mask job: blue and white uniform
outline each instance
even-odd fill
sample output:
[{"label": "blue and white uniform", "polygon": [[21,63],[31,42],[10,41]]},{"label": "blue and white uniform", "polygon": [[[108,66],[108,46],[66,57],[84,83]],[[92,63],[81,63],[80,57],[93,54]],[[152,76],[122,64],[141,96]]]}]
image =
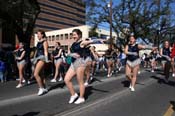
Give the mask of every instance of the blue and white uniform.
[{"label": "blue and white uniform", "polygon": [[86,65],[84,58],[84,53],[83,55],[84,51],[84,48],[80,47],[80,45],[82,41],[78,41],[80,42],[74,42],[71,47],[71,49],[70,47],[71,53],[76,53],[81,56],[78,58],[73,58],[72,56],[72,62],[70,68],[73,68],[71,69],[75,70],[79,67],[82,66],[80,67],[85,67]]},{"label": "blue and white uniform", "polygon": [[63,60],[61,56],[62,53],[61,52],[60,56],[56,56],[58,55],[60,50],[62,49],[60,48],[56,48],[53,52],[52,54],[54,54],[52,55],[57,57],[54,57],[54,63],[63,62]]},{"label": "blue and white uniform", "polygon": [[106,52],[106,59],[107,63],[109,61],[114,61],[112,54],[113,50],[112,49],[108,49]]},{"label": "blue and white uniform", "polygon": [[128,52],[134,52],[138,54],[138,55],[129,55],[128,53],[127,58],[127,62],[126,63],[131,67],[135,67],[135,66],[140,64],[141,62],[139,55],[139,52],[138,44],[133,45],[129,44],[128,47]]},{"label": "blue and white uniform", "polygon": [[[166,48],[164,47],[162,51],[162,54],[166,56],[170,57],[171,53],[171,52],[170,48]],[[162,61],[161,61],[163,64],[167,62],[168,60],[168,59],[162,56]]]},{"label": "blue and white uniform", "polygon": [[40,40],[37,44],[37,48],[35,49],[37,50],[36,53],[37,51],[34,63],[35,65],[37,62],[37,61],[41,60],[45,62],[46,62],[46,59],[44,53],[44,47],[43,43],[47,40],[43,40],[43,41],[40,42]]},{"label": "blue and white uniform", "polygon": [[92,61],[98,61],[98,57],[97,59],[98,56],[93,56],[95,55],[91,52],[90,56],[91,56]]},{"label": "blue and white uniform", "polygon": [[[16,57],[21,57],[22,54],[25,50],[23,48],[19,48],[21,49],[18,49],[16,53]],[[17,58],[17,65],[19,65],[24,64],[22,65],[26,64],[25,58],[25,54],[23,58],[19,60]]]},{"label": "blue and white uniform", "polygon": [[86,47],[85,49],[84,47],[84,51],[83,55],[86,63],[89,62],[93,61],[92,60],[92,55],[90,49],[90,47]]}]

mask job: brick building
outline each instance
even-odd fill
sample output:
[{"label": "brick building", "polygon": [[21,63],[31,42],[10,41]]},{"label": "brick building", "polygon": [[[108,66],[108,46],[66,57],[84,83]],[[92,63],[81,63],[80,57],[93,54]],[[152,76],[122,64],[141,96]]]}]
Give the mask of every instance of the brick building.
[{"label": "brick building", "polygon": [[[85,10],[85,5],[83,1],[84,0],[37,0],[40,6],[40,10],[41,10],[36,21],[34,31],[35,32],[39,29],[41,29],[45,31],[51,31],[56,30],[73,27],[78,26],[85,25],[85,14],[86,16]],[[14,32],[12,28],[8,28],[11,26],[7,26],[10,24],[1,24],[2,21],[0,19],[0,45],[10,45],[14,46],[17,41],[18,44],[18,40],[17,39],[15,40],[16,37]],[[1,25],[3,25],[3,29],[2,27]],[[33,40],[32,38],[32,42],[33,44]]]},{"label": "brick building", "polygon": [[81,1],[83,0],[38,0],[38,2],[40,6],[41,11],[36,21],[36,25],[35,23],[36,28],[34,29],[42,29],[46,31],[57,30],[65,28],[68,28],[78,26],[85,25],[85,14],[86,16],[85,10],[85,6],[84,2]]}]

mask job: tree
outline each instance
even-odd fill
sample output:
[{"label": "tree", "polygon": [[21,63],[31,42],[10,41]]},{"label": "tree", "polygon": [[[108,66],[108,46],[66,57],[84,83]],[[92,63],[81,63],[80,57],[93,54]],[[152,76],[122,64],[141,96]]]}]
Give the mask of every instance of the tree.
[{"label": "tree", "polygon": [[4,20],[2,21],[6,21],[4,22],[11,25],[8,26],[10,26],[17,36],[19,41],[22,42],[24,42],[26,45],[26,56],[27,64],[26,73],[29,77],[31,73],[30,67],[31,69],[30,54],[30,41],[33,31],[33,30],[35,23],[37,17],[40,11],[40,7],[37,1],[38,0],[1,0],[0,3],[0,18]]},{"label": "tree", "polygon": [[[136,38],[140,38],[147,43],[148,42],[144,39],[146,38],[151,42],[157,43],[157,38],[162,39],[162,35],[166,35],[166,31],[171,28],[175,27],[175,26],[172,22],[173,17],[172,16],[174,12],[171,8],[171,5],[175,3],[175,1],[173,0],[122,0],[120,3],[116,4],[113,3],[112,10],[113,12],[112,17],[112,27],[118,36],[121,31],[125,36],[127,39],[128,37],[131,32],[134,33],[134,34]],[[103,22],[109,23],[109,8],[107,7],[108,1],[106,0],[101,0],[99,3],[99,0],[95,0],[90,2],[89,2],[87,14],[87,19],[88,23],[96,27],[102,23],[105,23]],[[123,31],[127,29],[125,28],[129,29],[129,33],[125,31]],[[159,33],[158,32],[159,37],[155,36],[152,35],[157,35],[157,30]],[[123,41],[123,39],[119,38],[118,37],[119,41]]]},{"label": "tree", "polygon": [[0,18],[1,18],[7,22],[5,23],[9,23],[12,25],[10,25],[13,29],[17,36],[20,42],[22,42],[26,43],[29,48],[30,44],[30,40],[33,32],[33,30],[35,23],[37,17],[40,11],[40,8],[38,2],[35,0],[1,0],[0,3]]}]

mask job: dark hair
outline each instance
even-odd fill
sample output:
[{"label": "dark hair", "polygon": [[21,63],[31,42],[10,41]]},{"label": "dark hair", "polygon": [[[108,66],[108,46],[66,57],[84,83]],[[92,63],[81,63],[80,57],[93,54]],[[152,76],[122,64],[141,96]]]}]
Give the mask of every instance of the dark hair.
[{"label": "dark hair", "polygon": [[82,38],[82,31],[79,29],[75,29],[71,32],[74,33],[72,32],[76,32],[79,37]]},{"label": "dark hair", "polygon": [[55,42],[60,46],[61,45],[60,42]]},{"label": "dark hair", "polygon": [[43,38],[46,38],[46,35],[44,30],[38,30],[38,32],[40,32],[43,36]]},{"label": "dark hair", "polygon": [[19,42],[19,45],[21,43],[22,44],[24,49],[26,49],[26,46],[27,44],[23,42]]},{"label": "dark hair", "polygon": [[89,38],[84,39],[87,41],[89,41]]}]

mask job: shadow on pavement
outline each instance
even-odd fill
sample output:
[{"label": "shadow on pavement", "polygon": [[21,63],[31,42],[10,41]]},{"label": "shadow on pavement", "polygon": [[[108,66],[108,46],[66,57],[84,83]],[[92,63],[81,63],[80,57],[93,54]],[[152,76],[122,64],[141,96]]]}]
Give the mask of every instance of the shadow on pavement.
[{"label": "shadow on pavement", "polygon": [[121,82],[123,85],[123,87],[127,87],[127,89],[130,85],[130,81],[126,80],[125,80]]},{"label": "shadow on pavement", "polygon": [[59,88],[63,88],[65,85],[64,81],[63,83],[58,83],[50,86],[48,90],[50,91],[51,90]]},{"label": "shadow on pavement", "polygon": [[149,69],[145,69],[146,72],[151,72],[151,70]]},{"label": "shadow on pavement", "polygon": [[145,84],[140,82],[136,82],[136,84],[141,85],[145,85]]},{"label": "shadow on pavement", "polygon": [[166,75],[162,72],[158,72],[157,74],[164,75]]},{"label": "shadow on pavement", "polygon": [[90,84],[94,82],[104,82],[100,80],[101,79],[93,78],[91,82],[90,83]]},{"label": "shadow on pavement", "polygon": [[11,115],[14,116],[35,116],[39,114],[41,112],[28,112],[28,113],[21,115]]},{"label": "shadow on pavement", "polygon": [[174,81],[170,81],[170,79],[168,82],[164,81],[166,80],[156,76],[151,76],[151,78],[156,79],[159,84],[166,84],[171,86],[175,86],[175,82]]},{"label": "shadow on pavement", "polygon": [[[130,85],[130,81],[126,80],[125,80],[121,82],[123,84],[123,88],[124,87],[128,88]],[[145,85],[145,84],[138,82],[136,82],[136,84],[141,85]]]},{"label": "shadow on pavement", "polygon": [[110,91],[104,90],[97,89],[92,87],[94,86],[88,86],[87,88],[86,86],[85,95],[85,99],[88,99],[89,96],[93,94],[93,91],[96,91],[104,93],[108,93]]},{"label": "shadow on pavement", "polygon": [[155,69],[155,71],[159,72],[163,72],[163,69]]}]

